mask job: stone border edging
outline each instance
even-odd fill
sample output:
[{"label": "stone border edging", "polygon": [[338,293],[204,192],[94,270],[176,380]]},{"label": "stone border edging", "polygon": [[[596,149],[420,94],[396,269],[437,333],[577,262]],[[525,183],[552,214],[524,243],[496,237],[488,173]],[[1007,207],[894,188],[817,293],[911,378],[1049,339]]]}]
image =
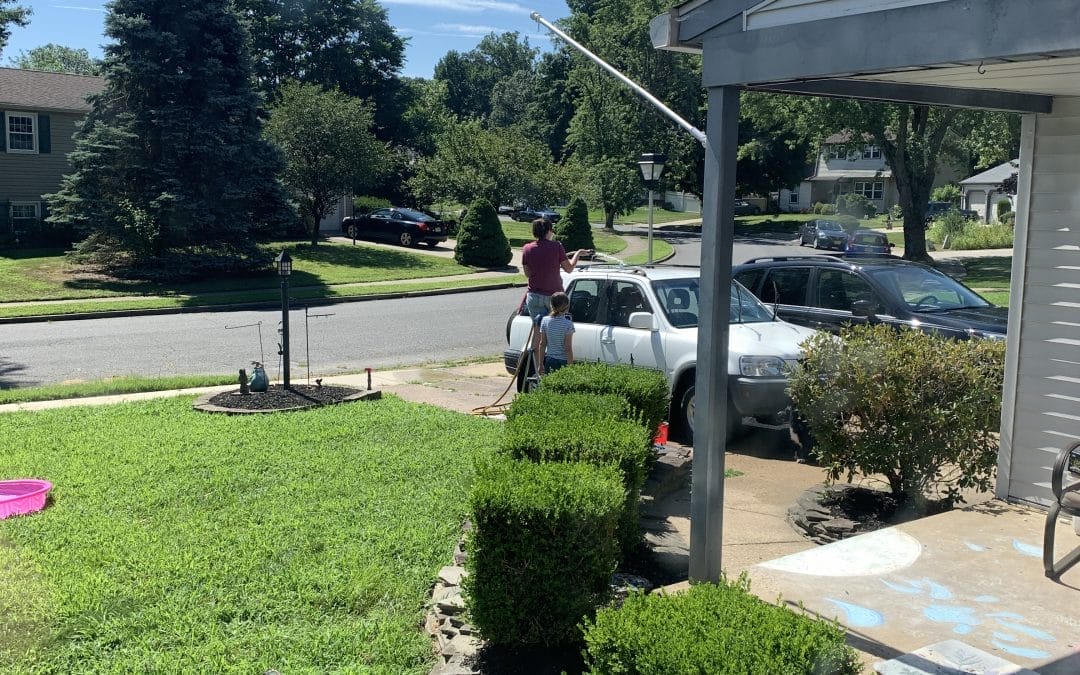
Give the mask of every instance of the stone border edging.
[{"label": "stone border edging", "polygon": [[854,485],[846,484],[828,486],[821,484],[804,491],[793,505],[788,508],[787,521],[797,533],[817,544],[822,545],[835,542],[845,538],[865,533],[856,529],[858,524],[849,519],[835,517],[827,506],[822,506],[820,502],[822,496],[829,492],[835,493],[858,487]]},{"label": "stone border edging", "polygon": [[193,408],[198,411],[217,414],[236,415],[267,414],[298,411],[362,400],[379,400],[381,396],[381,390],[364,390],[348,396],[338,401],[320,403],[316,402],[307,405],[273,409],[246,409],[228,408],[211,404],[209,400],[225,392],[217,391],[208,392],[199,396],[193,403]]}]

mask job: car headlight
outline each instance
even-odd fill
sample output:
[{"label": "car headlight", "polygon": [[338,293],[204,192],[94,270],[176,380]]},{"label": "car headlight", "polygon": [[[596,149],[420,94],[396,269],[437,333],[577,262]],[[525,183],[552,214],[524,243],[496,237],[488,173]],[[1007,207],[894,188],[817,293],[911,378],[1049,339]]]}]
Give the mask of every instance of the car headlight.
[{"label": "car headlight", "polygon": [[784,362],[782,358],[771,356],[742,356],[740,359],[740,371],[743,376],[754,377],[776,377],[783,376],[786,371]]}]

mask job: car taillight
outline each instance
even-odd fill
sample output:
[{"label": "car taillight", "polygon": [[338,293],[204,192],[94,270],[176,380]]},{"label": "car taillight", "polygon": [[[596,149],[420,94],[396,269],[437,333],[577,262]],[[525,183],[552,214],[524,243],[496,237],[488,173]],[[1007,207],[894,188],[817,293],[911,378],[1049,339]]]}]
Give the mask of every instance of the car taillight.
[{"label": "car taillight", "polygon": [[419,221],[418,224],[418,228],[423,231],[425,231],[428,229],[427,224],[425,221]]}]

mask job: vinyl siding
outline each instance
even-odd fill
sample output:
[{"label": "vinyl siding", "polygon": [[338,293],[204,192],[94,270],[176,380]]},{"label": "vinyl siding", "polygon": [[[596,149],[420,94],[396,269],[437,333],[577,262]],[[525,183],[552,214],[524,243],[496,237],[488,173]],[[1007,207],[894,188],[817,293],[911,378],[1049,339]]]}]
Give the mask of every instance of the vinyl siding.
[{"label": "vinyl siding", "polygon": [[1003,400],[1001,451],[999,457],[998,496],[1046,505],[1051,497],[1049,481],[1052,464],[1060,450],[1080,438],[1080,237],[1080,200],[1075,187],[1080,184],[1080,162],[1077,158],[1080,138],[1080,98],[1056,98],[1053,114],[1025,116],[1023,129],[1017,205],[1017,239],[1014,260],[1005,392]]},{"label": "vinyl siding", "polygon": [[[39,117],[48,114],[50,121],[51,152],[47,153],[27,154],[0,152],[0,201],[41,201],[41,196],[58,190],[62,176],[71,170],[66,156],[74,149],[73,135],[77,124],[84,115],[53,112],[27,111],[38,113]],[[1,108],[5,113],[19,110],[12,107]]]}]

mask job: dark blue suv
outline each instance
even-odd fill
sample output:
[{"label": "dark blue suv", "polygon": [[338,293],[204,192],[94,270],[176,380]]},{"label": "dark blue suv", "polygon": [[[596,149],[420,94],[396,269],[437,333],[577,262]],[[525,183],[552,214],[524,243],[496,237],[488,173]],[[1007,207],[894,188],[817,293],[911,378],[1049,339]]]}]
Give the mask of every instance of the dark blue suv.
[{"label": "dark blue suv", "polygon": [[775,306],[777,315],[786,321],[811,328],[836,332],[845,324],[884,323],[964,339],[975,337],[1003,339],[1006,333],[1008,308],[995,306],[961,283],[932,267],[892,257],[789,256],[754,259],[733,268],[733,277],[767,305]]}]

